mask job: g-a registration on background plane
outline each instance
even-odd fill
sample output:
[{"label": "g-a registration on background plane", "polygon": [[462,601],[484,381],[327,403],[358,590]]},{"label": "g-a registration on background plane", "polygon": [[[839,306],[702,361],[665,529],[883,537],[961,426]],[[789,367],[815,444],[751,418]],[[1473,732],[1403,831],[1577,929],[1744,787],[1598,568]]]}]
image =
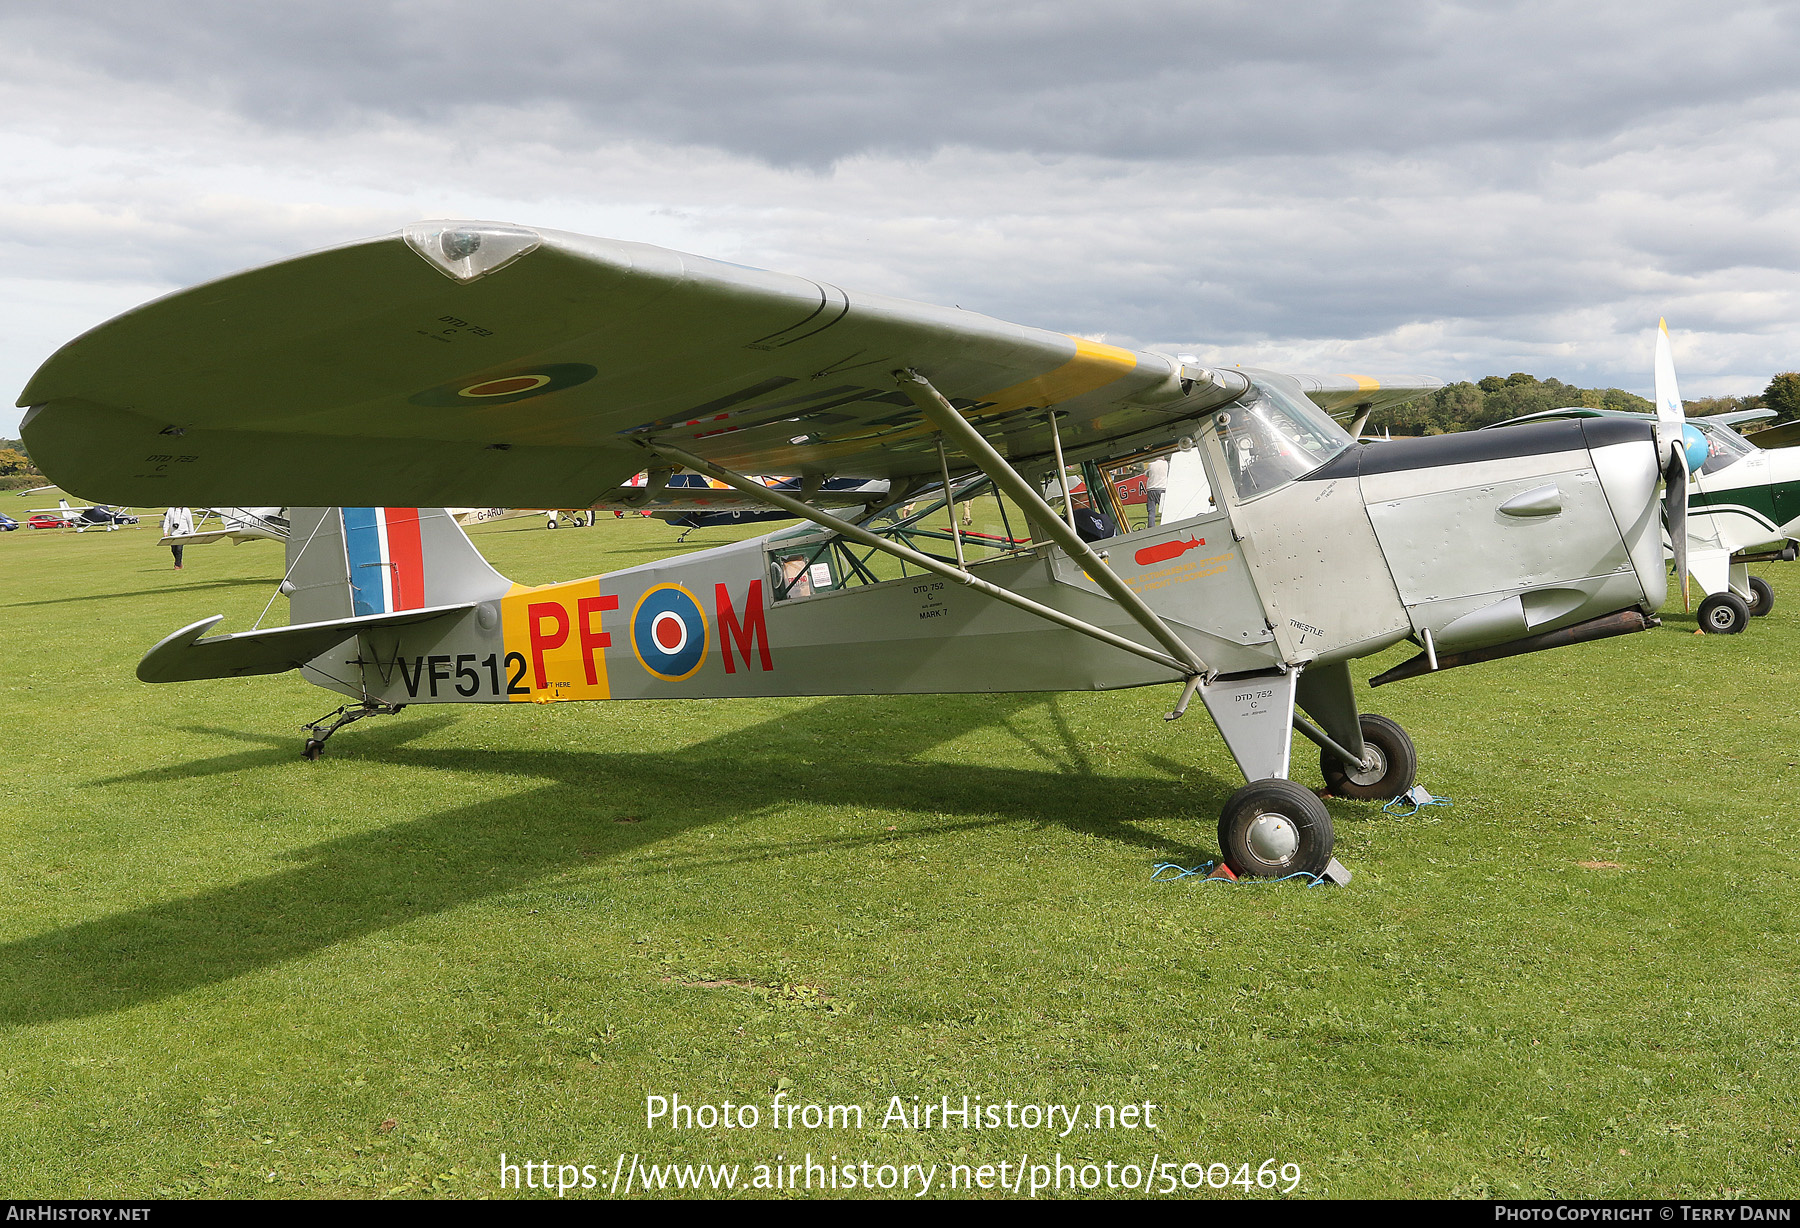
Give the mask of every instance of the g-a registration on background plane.
[{"label": "g-a registration on background plane", "polygon": [[[1248,782],[1225,802],[1218,829],[1225,862],[1242,875],[1324,871],[1334,846],[1329,814],[1314,792],[1288,779],[1293,730],[1319,746],[1326,785],[1347,798],[1391,799],[1412,785],[1416,752],[1397,722],[1358,711],[1348,662],[1410,638],[1422,651],[1372,683],[1645,629],[1666,595],[1659,484],[1682,571],[1687,457],[1678,412],[1656,423],[1600,417],[1361,446],[1329,416],[1365,414],[1438,385],[1425,377],[1312,376],[1223,368],[626,242],[485,222],[432,222],[223,278],[137,308],[74,340],[46,362],[21,395],[30,454],[65,489],[138,505],[284,504],[290,626],[214,636],[215,616],[170,635],[143,658],[140,679],[167,682],[294,670],[352,701],[310,728],[309,757],[344,723],[418,703],[1098,689],[1175,684],[1174,720],[1198,694]],[[523,589],[490,569],[442,506],[583,507],[652,502],[683,468],[806,522],[771,535],[572,582]],[[1202,464],[1214,501],[1200,514],[1088,542],[1042,492],[1074,470],[1104,506],[1111,469],[1179,451]],[[1000,513],[1001,532],[917,532],[931,502],[981,499]],[[800,475],[796,489],[771,489],[756,474]]]}]

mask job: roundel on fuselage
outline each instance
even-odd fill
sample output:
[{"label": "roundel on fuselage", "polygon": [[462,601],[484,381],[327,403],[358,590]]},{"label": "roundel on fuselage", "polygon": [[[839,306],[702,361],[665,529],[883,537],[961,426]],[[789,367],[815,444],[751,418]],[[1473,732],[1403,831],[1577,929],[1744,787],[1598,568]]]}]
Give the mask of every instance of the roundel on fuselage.
[{"label": "roundel on fuselage", "polygon": [[634,652],[645,669],[656,677],[668,681],[681,681],[697,671],[705,659],[709,637],[708,628],[703,612],[692,595],[679,585],[665,584],[651,588],[640,599],[632,615],[631,632]]}]

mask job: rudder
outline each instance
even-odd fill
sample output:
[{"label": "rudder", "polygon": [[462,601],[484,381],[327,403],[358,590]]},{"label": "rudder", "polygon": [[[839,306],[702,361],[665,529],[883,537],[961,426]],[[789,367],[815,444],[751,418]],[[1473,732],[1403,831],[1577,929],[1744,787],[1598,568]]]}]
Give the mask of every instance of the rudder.
[{"label": "rudder", "polygon": [[442,508],[290,507],[290,530],[286,545],[286,577],[281,588],[289,599],[289,624],[315,623],[360,616],[499,599],[513,586],[480,555],[458,523]]}]

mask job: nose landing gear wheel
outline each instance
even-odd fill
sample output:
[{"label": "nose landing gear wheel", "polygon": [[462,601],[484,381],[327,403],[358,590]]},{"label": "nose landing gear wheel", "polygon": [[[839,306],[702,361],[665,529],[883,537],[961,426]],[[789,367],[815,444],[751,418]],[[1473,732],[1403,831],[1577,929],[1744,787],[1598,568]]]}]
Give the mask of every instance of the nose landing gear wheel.
[{"label": "nose landing gear wheel", "polygon": [[1748,605],[1733,592],[1721,591],[1706,598],[1699,607],[1698,616],[1699,625],[1707,634],[1734,634],[1742,632],[1748,623],[1750,613]]},{"label": "nose landing gear wheel", "polygon": [[1224,806],[1219,823],[1219,841],[1224,861],[1239,876],[1277,878],[1301,872],[1320,874],[1330,861],[1334,840],[1330,817],[1322,802],[1308,789],[1284,779],[1274,778],[1251,782],[1233,794]]},{"label": "nose landing gear wheel", "polygon": [[1377,714],[1364,714],[1358,719],[1367,752],[1362,768],[1353,768],[1328,751],[1320,751],[1321,772],[1328,790],[1335,796],[1361,800],[1387,800],[1398,796],[1413,786],[1417,768],[1416,752],[1410,738],[1397,722]]}]

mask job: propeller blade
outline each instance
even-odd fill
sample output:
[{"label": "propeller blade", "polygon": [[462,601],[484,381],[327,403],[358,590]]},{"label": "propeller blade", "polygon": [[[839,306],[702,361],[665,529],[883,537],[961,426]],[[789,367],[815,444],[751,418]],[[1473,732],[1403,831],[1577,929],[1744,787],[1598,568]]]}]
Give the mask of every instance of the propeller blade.
[{"label": "propeller blade", "polygon": [[1665,483],[1664,510],[1676,574],[1681,588],[1685,612],[1691,609],[1689,575],[1687,567],[1687,512],[1688,448],[1685,413],[1678,389],[1666,320],[1660,320],[1655,359],[1655,391],[1657,406],[1656,440]]},{"label": "propeller blade", "polygon": [[1667,458],[1664,474],[1665,487],[1664,514],[1673,556],[1674,567],[1681,589],[1685,612],[1691,609],[1689,578],[1687,563],[1687,470],[1685,453],[1678,445]]}]

